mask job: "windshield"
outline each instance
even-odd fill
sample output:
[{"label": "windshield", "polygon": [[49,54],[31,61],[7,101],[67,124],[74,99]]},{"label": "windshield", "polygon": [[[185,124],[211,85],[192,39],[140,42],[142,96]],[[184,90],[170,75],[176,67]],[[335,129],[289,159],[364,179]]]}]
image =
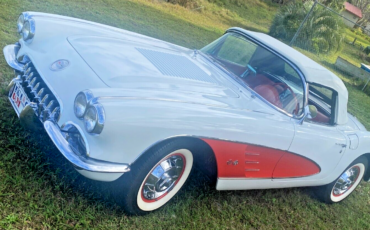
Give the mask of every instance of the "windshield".
[{"label": "windshield", "polygon": [[302,113],[304,104],[304,88],[303,83],[298,73],[285,61],[276,55],[241,35],[234,33],[228,33],[200,50],[204,53],[210,56],[222,66],[241,80],[250,88],[263,98],[273,105],[281,109],[289,114],[299,115]]}]

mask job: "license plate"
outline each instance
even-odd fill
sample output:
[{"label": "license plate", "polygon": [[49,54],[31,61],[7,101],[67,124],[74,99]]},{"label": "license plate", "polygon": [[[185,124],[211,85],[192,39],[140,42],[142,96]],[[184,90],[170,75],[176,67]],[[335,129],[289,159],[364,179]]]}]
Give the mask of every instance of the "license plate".
[{"label": "license plate", "polygon": [[19,115],[26,105],[30,104],[30,101],[23,89],[21,85],[18,82],[14,85],[13,90],[10,96],[10,100],[13,105],[13,106],[17,113]]}]

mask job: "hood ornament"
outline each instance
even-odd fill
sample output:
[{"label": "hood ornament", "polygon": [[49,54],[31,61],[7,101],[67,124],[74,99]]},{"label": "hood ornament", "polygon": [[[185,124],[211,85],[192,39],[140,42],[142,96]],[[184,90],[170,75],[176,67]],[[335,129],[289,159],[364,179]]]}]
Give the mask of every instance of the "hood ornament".
[{"label": "hood ornament", "polygon": [[69,65],[69,61],[65,59],[62,59],[58,60],[51,64],[50,69],[53,71],[59,71],[65,68]]}]

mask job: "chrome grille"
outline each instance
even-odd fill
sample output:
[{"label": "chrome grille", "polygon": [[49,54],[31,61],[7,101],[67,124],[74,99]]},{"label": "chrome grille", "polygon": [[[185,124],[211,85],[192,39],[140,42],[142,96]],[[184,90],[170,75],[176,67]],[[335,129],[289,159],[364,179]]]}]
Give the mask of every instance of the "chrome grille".
[{"label": "chrome grille", "polygon": [[27,62],[29,63],[25,64],[23,72],[21,72],[21,84],[24,90],[31,102],[31,106],[41,121],[43,122],[50,119],[58,120],[60,111],[60,106],[56,98],[51,91],[47,86],[35,68],[32,62]]}]

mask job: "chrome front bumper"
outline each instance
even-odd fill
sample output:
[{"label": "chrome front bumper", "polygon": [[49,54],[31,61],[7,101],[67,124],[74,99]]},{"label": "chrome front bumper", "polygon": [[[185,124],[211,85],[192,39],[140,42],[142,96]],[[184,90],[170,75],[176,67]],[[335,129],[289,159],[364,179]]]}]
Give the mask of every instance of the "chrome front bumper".
[{"label": "chrome front bumper", "polygon": [[51,121],[44,121],[44,127],[49,136],[63,156],[74,165],[79,169],[95,172],[112,173],[124,173],[130,171],[130,168],[128,164],[115,163],[98,160],[84,156],[80,156],[74,153],[66,139],[64,137],[58,125]]},{"label": "chrome front bumper", "polygon": [[4,55],[5,59],[9,66],[18,71],[23,71],[24,65],[24,64],[18,62],[16,58],[16,54],[17,54],[20,48],[20,46],[17,42],[16,44],[10,45],[5,46],[3,50]]},{"label": "chrome front bumper", "polygon": [[[35,125],[35,122],[42,122],[45,130],[55,145],[65,158],[75,166],[79,171],[83,170],[96,173],[122,173],[129,172],[130,168],[129,164],[110,162],[94,159],[82,154],[76,154],[72,149],[69,142],[65,138],[60,128],[52,118],[52,116],[47,119],[33,119],[35,116],[35,111],[29,104],[18,114],[22,124],[23,122],[28,126]],[[9,66],[13,68],[16,72],[16,75],[24,71],[24,64],[18,62],[16,55],[20,48],[18,44],[6,46],[3,50],[5,58]],[[9,85],[8,90],[12,90],[12,88],[16,81],[20,81],[22,79],[16,76]]]}]

